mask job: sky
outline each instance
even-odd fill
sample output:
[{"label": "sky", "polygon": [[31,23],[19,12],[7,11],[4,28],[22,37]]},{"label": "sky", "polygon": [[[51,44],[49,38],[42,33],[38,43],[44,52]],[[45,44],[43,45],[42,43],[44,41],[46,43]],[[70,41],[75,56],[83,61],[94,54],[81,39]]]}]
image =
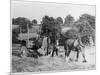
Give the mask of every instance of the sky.
[{"label": "sky", "polygon": [[41,21],[43,16],[47,15],[51,17],[57,18],[58,17],[62,17],[63,19],[64,21],[64,19],[68,14],[72,15],[75,19],[76,21],[79,17],[79,16],[85,13],[95,16],[95,6],[91,5],[82,5],[72,4],[58,3],[50,3],[38,2],[26,1],[22,2],[24,1],[11,1],[11,17],[14,18],[21,17],[25,17],[31,20],[36,19],[37,19],[38,23],[39,22]]}]

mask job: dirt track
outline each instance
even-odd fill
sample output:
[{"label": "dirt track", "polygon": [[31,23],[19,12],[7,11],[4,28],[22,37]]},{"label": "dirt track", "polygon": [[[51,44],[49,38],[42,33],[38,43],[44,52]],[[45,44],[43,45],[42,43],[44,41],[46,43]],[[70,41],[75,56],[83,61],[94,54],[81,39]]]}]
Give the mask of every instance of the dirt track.
[{"label": "dirt track", "polygon": [[53,71],[57,70],[55,71],[62,70],[67,70],[65,71],[72,70],[84,70],[95,69],[95,47],[87,47],[86,50],[86,56],[87,62],[85,63],[82,62],[82,57],[80,53],[80,57],[78,62],[73,62],[75,61],[70,62],[66,61],[64,57],[58,57],[56,56],[52,58],[53,57],[48,56],[44,56],[37,59],[26,57],[28,58],[20,58],[16,56],[13,56],[12,59],[12,71],[13,73],[18,72],[33,72],[48,71]]}]

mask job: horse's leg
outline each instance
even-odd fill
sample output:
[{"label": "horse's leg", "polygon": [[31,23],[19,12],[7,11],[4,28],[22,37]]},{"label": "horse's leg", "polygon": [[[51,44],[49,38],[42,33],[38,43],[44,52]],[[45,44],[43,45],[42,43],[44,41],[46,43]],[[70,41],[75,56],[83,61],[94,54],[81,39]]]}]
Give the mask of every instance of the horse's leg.
[{"label": "horse's leg", "polygon": [[83,62],[87,62],[85,56],[85,54],[84,50],[82,50]]},{"label": "horse's leg", "polygon": [[66,55],[67,55],[66,60],[69,61],[73,61],[73,59],[69,57],[70,53],[71,53],[71,49],[67,49],[66,52],[67,52]]},{"label": "horse's leg", "polygon": [[85,58],[85,54],[83,52],[82,54],[83,58],[84,58],[83,62],[87,62]]},{"label": "horse's leg", "polygon": [[79,50],[77,49],[76,51],[77,53],[75,61],[77,62],[79,57]]},{"label": "horse's leg", "polygon": [[67,50],[68,52],[67,53],[67,57],[68,57],[71,51],[72,50]]},{"label": "horse's leg", "polygon": [[65,48],[65,56],[67,56],[67,50]]},{"label": "horse's leg", "polygon": [[71,51],[68,46],[65,48],[65,56],[67,56],[68,57]]},{"label": "horse's leg", "polygon": [[[72,50],[70,50],[72,49],[68,50],[67,56],[69,56]],[[73,61],[73,58],[69,57],[69,61]]]}]

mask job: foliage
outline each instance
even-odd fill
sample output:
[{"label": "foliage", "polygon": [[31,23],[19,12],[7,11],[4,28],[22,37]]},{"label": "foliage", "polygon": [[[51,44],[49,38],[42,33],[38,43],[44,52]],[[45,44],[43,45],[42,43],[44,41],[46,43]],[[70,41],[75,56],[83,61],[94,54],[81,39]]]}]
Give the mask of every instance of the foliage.
[{"label": "foliage", "polygon": [[[88,43],[89,45],[89,37],[92,37],[94,42],[95,34],[95,20],[94,16],[88,15],[89,14],[84,14],[80,16],[79,20],[78,20],[74,23],[73,28],[75,28],[76,27],[78,31],[80,37],[81,35],[82,39],[82,42],[86,44]],[[83,40],[84,40],[84,41],[83,42]]]},{"label": "foliage", "polygon": [[33,26],[35,24],[37,24],[37,20],[35,19],[33,19],[32,22]]},{"label": "foliage", "polygon": [[60,25],[63,24],[63,19],[61,17],[57,17],[56,19],[57,21]]},{"label": "foliage", "polygon": [[42,30],[41,34],[43,35],[47,35],[47,36],[51,33],[53,32],[55,35],[61,32],[61,28],[59,22],[58,24],[57,20],[52,17],[46,16],[44,16],[41,23],[42,23],[41,26],[42,24],[41,32]]},{"label": "foliage", "polygon": [[66,16],[65,20],[64,25],[68,26],[72,26],[74,22],[74,16],[73,18],[70,14]]},{"label": "foliage", "polygon": [[[89,19],[93,18],[91,16],[89,17],[89,14],[88,17],[83,19],[82,17],[83,17],[83,14],[80,18],[74,25],[77,27],[81,36],[95,36],[95,29],[94,29],[95,27],[92,27],[93,26],[92,22],[96,21],[95,20],[93,21],[91,20],[91,24]],[[86,16],[86,15],[85,16]],[[89,17],[89,18],[88,17]],[[90,17],[91,17],[91,18]],[[95,24],[94,25],[95,25]]]},{"label": "foliage", "polygon": [[83,14],[82,16],[81,14],[80,20],[84,20],[88,21],[88,22],[94,30],[95,28],[95,16],[92,16],[88,14]]},{"label": "foliage", "polygon": [[[27,26],[30,28],[32,28],[32,25],[39,25],[40,27],[39,31],[38,33],[42,35],[49,36],[52,34],[52,36],[55,36],[59,38],[59,37],[64,39],[65,38],[75,38],[77,33],[81,38],[82,39],[81,41],[85,44],[89,43],[89,37],[92,37],[94,42],[95,42],[95,16],[94,16],[87,14],[82,14],[76,22],[74,19],[74,17],[69,14],[69,16],[68,14],[65,18],[65,20],[63,23],[63,19],[61,17],[57,17],[56,19],[52,17],[46,16],[43,17],[40,25],[36,23],[38,22],[36,21],[38,20],[34,19],[31,21],[28,19],[24,17],[13,18],[12,20],[12,24],[15,25],[19,25],[19,28],[13,30],[12,32],[13,36],[11,36],[15,39],[17,38],[21,27],[21,32],[26,33],[27,31]],[[61,34],[61,26],[63,25],[69,27],[70,27],[72,28],[65,33],[66,34]]]},{"label": "foliage", "polygon": [[27,31],[27,24],[30,29],[32,26],[32,24],[30,20],[26,18],[22,17],[18,17],[18,18],[13,19],[15,18],[12,19],[12,24],[15,25],[19,25],[21,28],[21,32],[26,33]]}]

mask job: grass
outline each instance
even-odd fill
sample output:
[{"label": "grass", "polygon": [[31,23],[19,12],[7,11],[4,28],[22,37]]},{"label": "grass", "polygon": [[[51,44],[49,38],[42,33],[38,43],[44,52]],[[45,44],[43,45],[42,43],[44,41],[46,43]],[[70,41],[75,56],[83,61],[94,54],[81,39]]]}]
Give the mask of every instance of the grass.
[{"label": "grass", "polygon": [[57,71],[61,70],[59,71],[63,70],[67,70],[65,71],[70,70],[85,70],[89,69],[87,70],[91,69],[95,69],[95,48],[94,48],[90,47],[92,48],[87,48],[87,50],[86,57],[88,62],[86,63],[82,63],[81,61],[77,62],[72,61],[74,62],[67,62],[65,59],[65,58],[58,56],[52,57],[48,56],[44,56],[40,57],[37,59],[29,57],[23,58],[18,57],[16,56],[12,56],[12,71],[13,73],[20,72],[33,72],[48,71]]}]

